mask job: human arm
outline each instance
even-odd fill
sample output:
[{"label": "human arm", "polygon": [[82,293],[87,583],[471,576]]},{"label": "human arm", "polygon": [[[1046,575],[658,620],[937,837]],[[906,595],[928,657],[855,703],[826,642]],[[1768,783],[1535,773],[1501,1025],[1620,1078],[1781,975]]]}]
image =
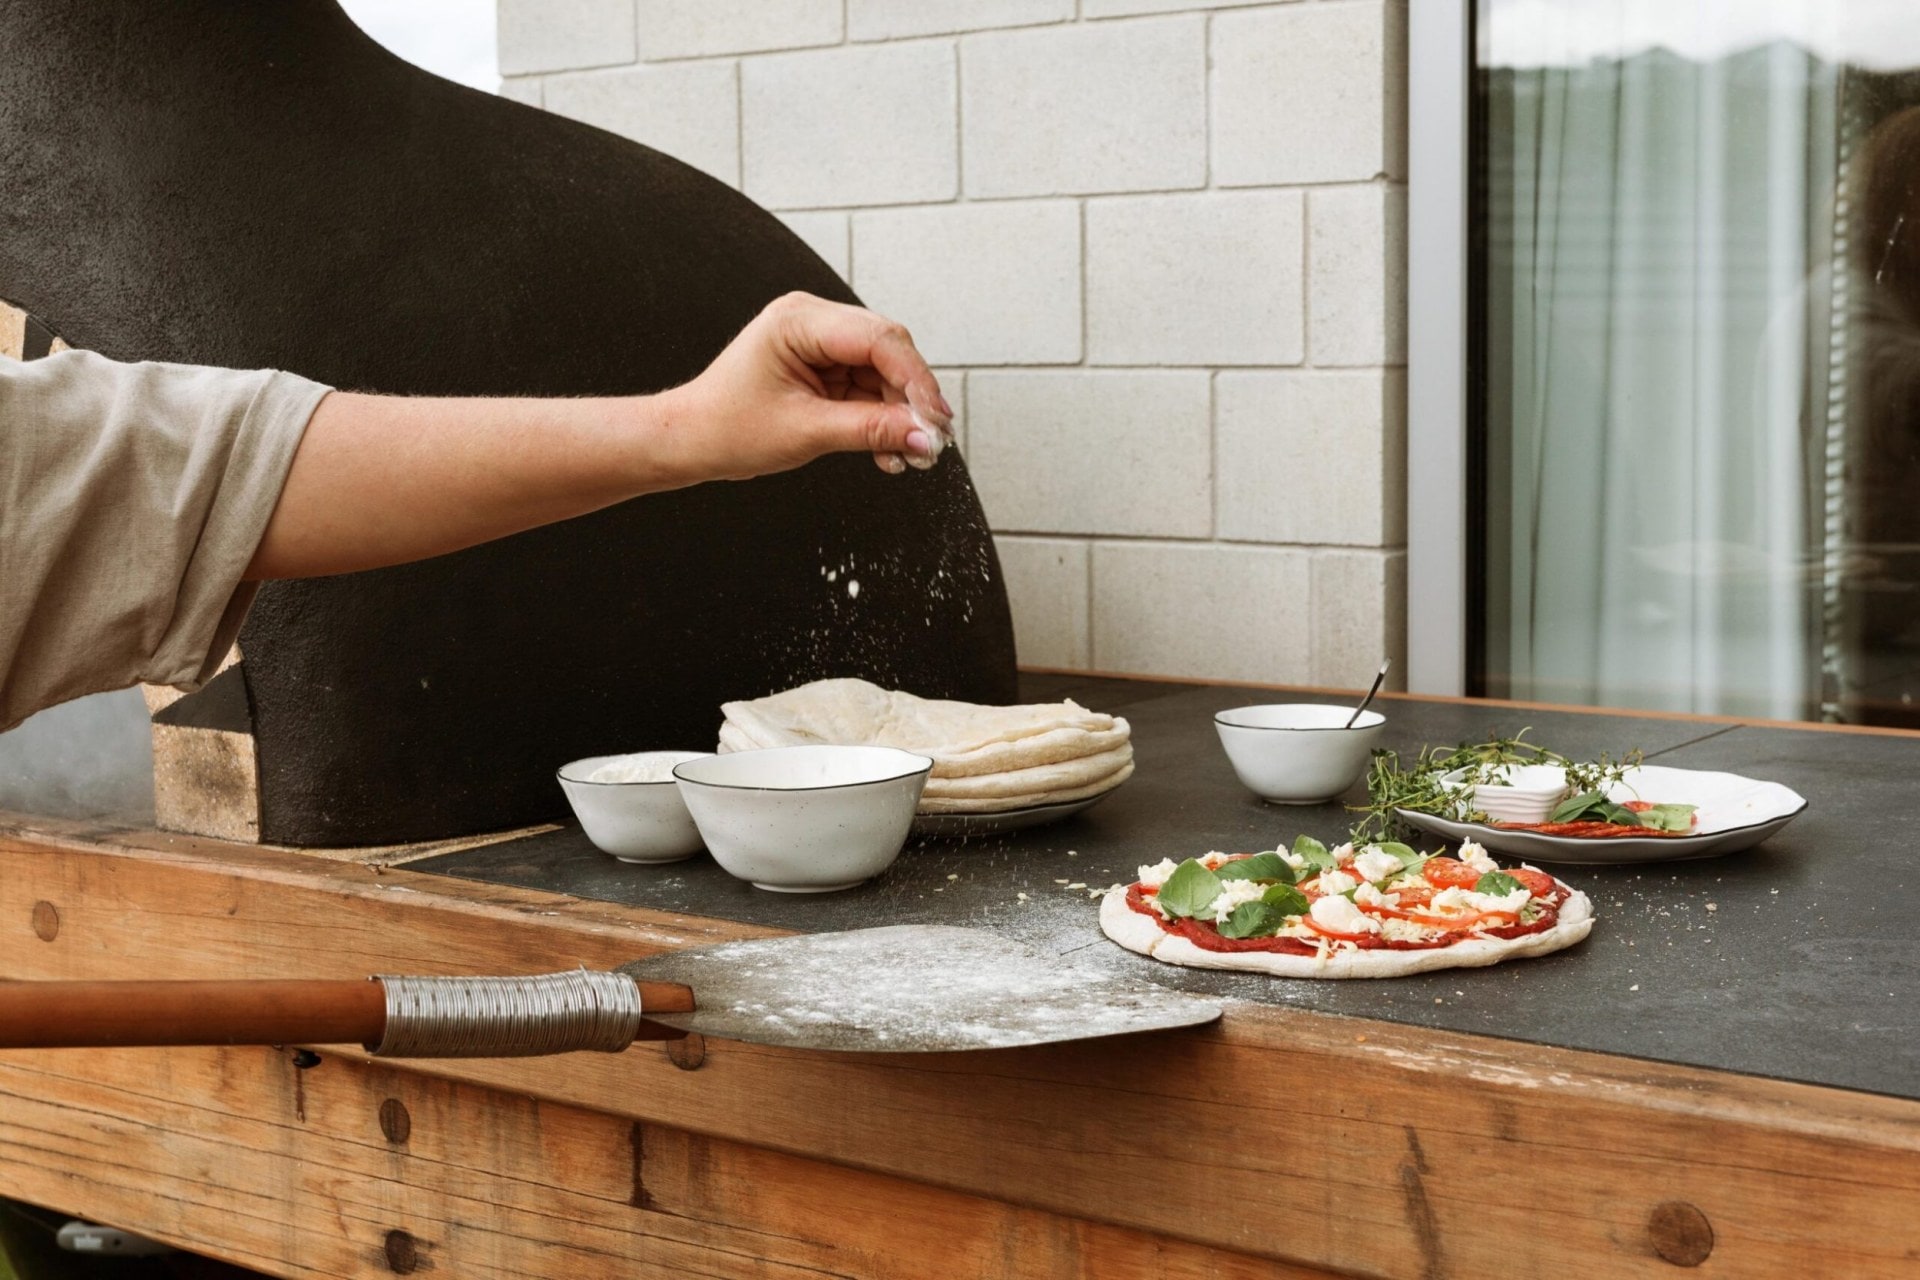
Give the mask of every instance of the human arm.
[{"label": "human arm", "polygon": [[952,412],[904,328],[862,309],[793,293],[769,305],[697,379],[656,395],[579,399],[406,398],[333,392],[313,414],[246,576],[249,580],[315,576],[385,566],[437,555],[653,493],[719,479],[741,479],[792,469],[831,452],[866,451],[887,471],[937,458]]},{"label": "human arm", "polygon": [[211,677],[232,646],[260,579],[337,573],[424,558],[659,490],[789,469],[833,450],[870,450],[885,470],[897,470],[951,419],[932,376],[902,329],[859,309],[796,296],[769,306],[698,379],[657,396],[567,400],[421,399],[343,394],[293,374],[158,363],[123,364],[80,350],[28,362],[0,359],[0,731],[55,702],[138,682],[193,688]]}]

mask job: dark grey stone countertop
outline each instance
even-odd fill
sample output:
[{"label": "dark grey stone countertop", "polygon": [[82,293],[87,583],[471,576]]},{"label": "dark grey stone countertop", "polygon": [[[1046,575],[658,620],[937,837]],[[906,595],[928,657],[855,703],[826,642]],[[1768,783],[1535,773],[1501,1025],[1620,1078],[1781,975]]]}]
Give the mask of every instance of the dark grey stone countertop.
[{"label": "dark grey stone countertop", "polygon": [[1232,688],[1061,676],[1027,676],[1022,695],[1037,701],[1068,697],[1131,720],[1139,771],[1097,808],[1055,825],[963,842],[913,842],[883,877],[845,893],[801,897],[760,891],[730,877],[706,856],[656,869],[620,863],[596,851],[575,827],[410,864],[409,869],[805,932],[899,923],[962,924],[988,928],[1110,971],[1210,995],[1920,1098],[1920,880],[1909,816],[1920,796],[1920,738],[1401,699],[1387,701],[1384,745],[1405,753],[1531,726],[1530,739],[1577,757],[1639,748],[1663,765],[1731,771],[1787,784],[1811,801],[1805,814],[1760,847],[1715,859],[1613,868],[1551,867],[1594,899],[1598,923],[1584,944],[1544,958],[1384,981],[1312,982],[1174,968],[1122,950],[1099,934],[1096,900],[1060,881],[1098,888],[1133,876],[1137,865],[1209,851],[1269,848],[1304,832],[1334,843],[1354,818],[1338,804],[1295,808],[1263,804],[1239,786],[1213,734],[1212,713],[1247,702],[1326,699]]}]

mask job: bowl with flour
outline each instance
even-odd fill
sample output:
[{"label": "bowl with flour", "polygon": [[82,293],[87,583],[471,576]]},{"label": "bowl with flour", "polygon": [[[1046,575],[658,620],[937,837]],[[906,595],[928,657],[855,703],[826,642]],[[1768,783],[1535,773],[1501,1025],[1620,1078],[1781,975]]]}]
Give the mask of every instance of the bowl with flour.
[{"label": "bowl with flour", "polygon": [[712,754],[695,751],[651,751],[627,754],[589,757],[561,766],[556,775],[586,835],[595,846],[624,862],[643,864],[669,863],[689,858],[703,847],[702,837],[687,808],[673,774],[675,766]]}]

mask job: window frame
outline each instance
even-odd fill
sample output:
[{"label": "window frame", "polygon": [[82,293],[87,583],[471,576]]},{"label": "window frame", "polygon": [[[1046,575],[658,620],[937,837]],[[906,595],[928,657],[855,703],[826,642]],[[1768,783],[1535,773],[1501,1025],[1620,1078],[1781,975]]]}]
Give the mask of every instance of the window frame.
[{"label": "window frame", "polygon": [[1475,338],[1469,286],[1473,46],[1473,0],[1424,0],[1408,6],[1408,248],[1407,575],[1406,604],[1408,689],[1416,693],[1457,696],[1470,691],[1470,591],[1475,513],[1470,498],[1469,370]]}]

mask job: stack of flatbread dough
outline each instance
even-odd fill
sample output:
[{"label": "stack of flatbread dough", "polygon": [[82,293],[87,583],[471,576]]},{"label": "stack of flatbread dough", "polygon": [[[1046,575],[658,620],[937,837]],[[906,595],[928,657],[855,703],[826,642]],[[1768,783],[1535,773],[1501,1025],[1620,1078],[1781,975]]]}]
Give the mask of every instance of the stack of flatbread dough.
[{"label": "stack of flatbread dough", "polygon": [[1094,798],[1124,782],[1134,771],[1129,725],[1125,719],[1089,711],[1072,701],[999,707],[924,699],[855,679],[829,679],[756,700],[725,703],[719,745],[720,752],[807,744],[876,745],[895,747],[931,757],[935,761],[919,809],[926,814],[987,814]]}]

